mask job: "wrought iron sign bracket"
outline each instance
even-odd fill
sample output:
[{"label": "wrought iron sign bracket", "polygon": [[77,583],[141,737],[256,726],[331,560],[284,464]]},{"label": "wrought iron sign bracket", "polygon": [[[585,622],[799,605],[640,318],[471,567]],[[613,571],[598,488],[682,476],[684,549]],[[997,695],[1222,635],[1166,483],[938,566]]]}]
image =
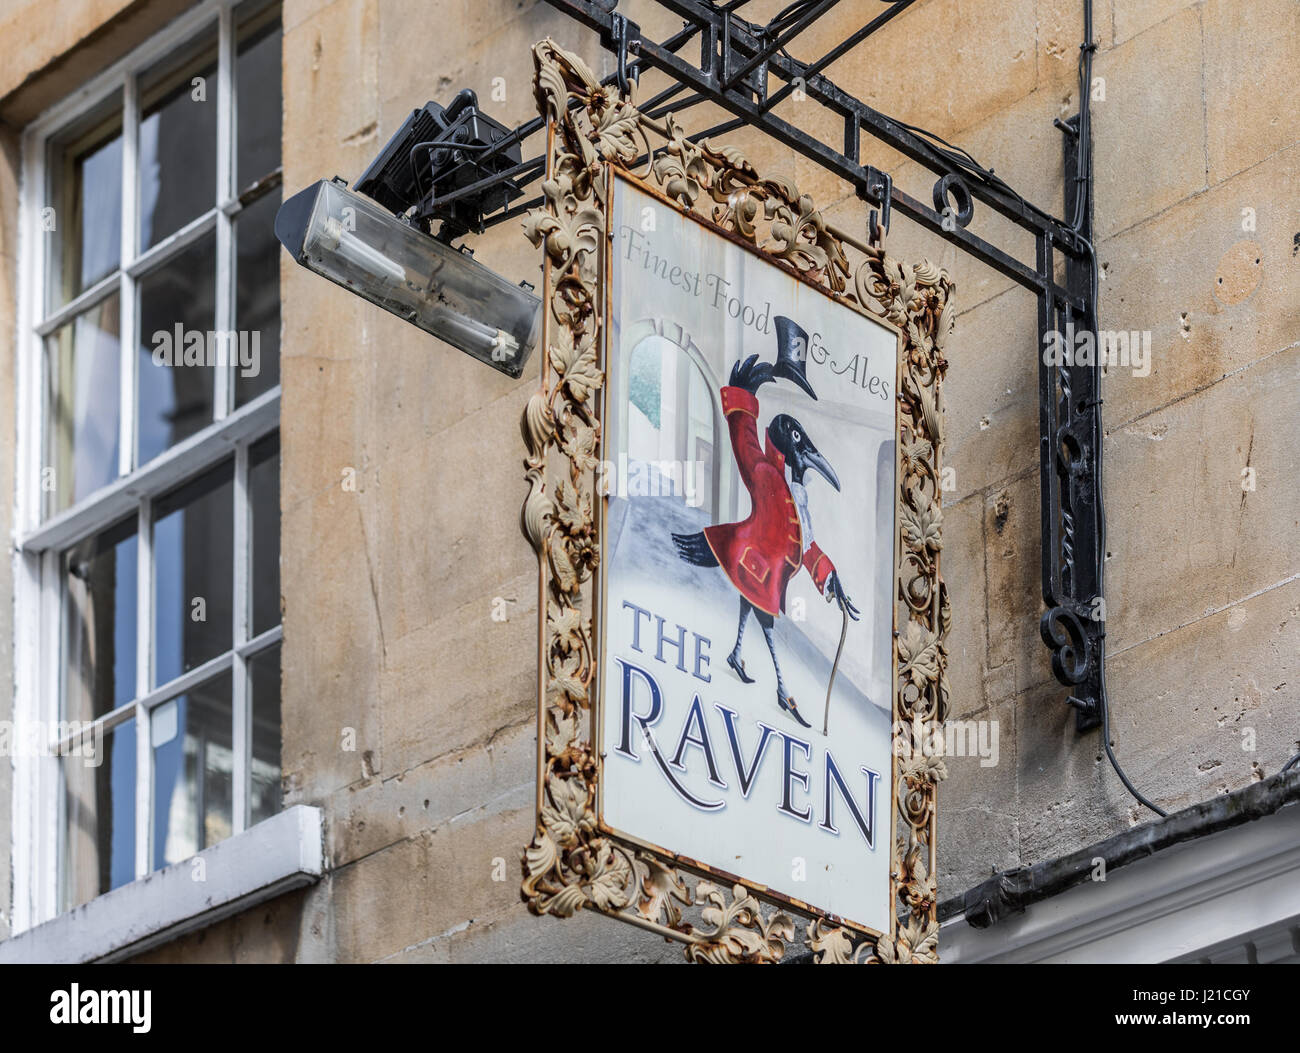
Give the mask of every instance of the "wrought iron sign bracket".
[{"label": "wrought iron sign bracket", "polygon": [[[952,199],[936,208],[894,187],[890,196],[890,207],[1035,293],[1054,293],[1080,311],[1084,305],[1045,273],[967,230],[977,200],[1033,233],[1047,232],[1059,252],[1079,254],[1080,250],[1070,226],[1031,204],[995,176],[957,163],[952,154],[904,124],[887,117],[836,86],[819,71],[911,5],[914,0],[898,0],[818,61],[804,65],[783,52],[792,37],[834,6],[833,0],[818,0],[789,28],[775,35],[736,16],[737,3],[719,7],[701,0],[658,0],[661,6],[684,19],[684,29],[665,42],[655,42],[637,30],[627,46],[635,52],[637,65],[660,69],[676,83],[663,97],[688,89],[693,95],[673,107],[675,112],[699,102],[710,102],[728,110],[744,124],[756,127],[855,186],[865,201],[880,207],[888,174],[860,160],[863,131],[932,171]],[[774,108],[796,90],[840,117],[844,131],[841,143],[830,145],[774,113]],[[602,42],[613,53],[620,49],[612,3],[589,0],[546,0],[553,7],[600,34]],[[699,62],[688,61],[681,53],[687,41],[699,37]],[[758,76],[764,70],[785,84],[769,95],[768,76]],[[659,97],[641,105],[651,114]]]},{"label": "wrought iron sign bracket", "polygon": [[[1084,257],[1068,256],[1064,260],[1066,288],[1085,304],[1081,312],[1054,298],[1039,298],[1040,457],[1042,565],[1043,598],[1047,608],[1040,619],[1040,635],[1051,652],[1054,676],[1072,690],[1067,702],[1076,709],[1076,730],[1085,732],[1101,725],[1104,693],[1105,606],[1103,592],[1105,519],[1102,489],[1101,350],[1098,340],[1096,308],[1096,262],[1091,250]],[[1092,236],[1092,173],[1089,169],[1066,180],[1066,208],[1080,208],[1079,229],[1083,244],[1090,245]],[[1080,115],[1058,124],[1063,133],[1064,171],[1079,172]],[[1039,239],[1039,267],[1051,270],[1054,263],[1049,238]],[[1091,341],[1092,355],[1074,353]],[[1049,347],[1061,353],[1047,354]]]},{"label": "wrought iron sign bracket", "polygon": [[[1105,607],[1103,600],[1104,520],[1101,467],[1100,350],[1096,332],[1097,263],[1091,245],[1093,207],[1091,149],[1085,150],[1086,172],[1066,177],[1065,221],[1041,210],[962,152],[916,128],[886,116],[839,88],[820,72],[916,1],[896,0],[816,61],[805,64],[788,55],[787,44],[835,5],[836,0],[810,0],[778,24],[756,25],[739,16],[745,1],[658,0],[661,7],[683,18],[683,28],[661,43],[646,37],[638,25],[615,11],[617,0],[546,0],[551,6],[600,35],[602,45],[618,57],[618,71],[603,82],[624,87],[644,68],[658,68],[673,84],[639,106],[652,119],[707,101],[729,111],[734,119],[689,137],[697,142],[744,125],[755,127],[850,183],[870,206],[869,240],[875,244],[896,211],[1034,293],[1038,302],[1042,543],[1042,594],[1047,607],[1039,625],[1057,679],[1069,689],[1080,733],[1100,725],[1104,694]],[[862,161],[863,132],[934,173],[932,206],[895,187],[888,173]],[[1034,234],[1036,251],[1032,264],[967,230],[978,202]],[[773,111],[797,90],[842,120],[842,142],[827,144]],[[1061,338],[1090,340],[1095,353],[1086,360],[1050,361],[1042,350]],[[1062,123],[1065,172],[1078,173],[1080,117]],[[520,186],[541,177],[541,157],[502,172]],[[541,202],[537,198],[481,220],[487,226],[521,215]],[[518,127],[497,149],[520,142],[543,126],[539,118]],[[483,190],[481,183],[449,194],[440,204]],[[683,57],[683,50],[698,38],[698,62]],[[1064,284],[1056,281],[1058,252],[1063,263]],[[1086,35],[1091,39],[1091,17],[1085,1]],[[775,92],[768,88],[772,77],[785,83]],[[489,161],[495,148],[478,158]]]}]

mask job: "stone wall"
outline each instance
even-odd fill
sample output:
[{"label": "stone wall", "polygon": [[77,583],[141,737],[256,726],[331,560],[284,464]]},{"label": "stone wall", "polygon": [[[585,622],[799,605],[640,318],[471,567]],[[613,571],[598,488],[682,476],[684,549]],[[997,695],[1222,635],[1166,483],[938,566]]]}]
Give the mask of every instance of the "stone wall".
[{"label": "stone wall", "polygon": [[[536,562],[516,523],[524,490],[518,416],[537,374],[512,382],[282,259],[284,730],[286,801],[325,808],[330,874],[322,883],[150,953],[150,960],[678,960],[681,952],[628,927],[593,918],[533,919],[518,901],[519,855],[532,830],[536,653]],[[1109,675],[1115,748],[1135,783],[1171,811],[1273,772],[1296,750],[1300,584],[1296,554],[1300,236],[1289,194],[1297,183],[1300,96],[1290,89],[1300,32],[1300,6],[1291,0],[1098,0],[1095,74],[1106,86],[1094,105],[1102,328],[1151,331],[1151,375],[1114,371],[1106,381]],[[956,895],[994,870],[1051,858],[1145,819],[1105,762],[1098,731],[1079,737],[1039,640],[1038,351],[1032,295],[898,218],[889,245],[899,257],[928,256],[956,276],[960,310],[947,387],[949,454],[957,489],[945,495],[944,570],[954,605],[951,663],[954,717],[997,721],[999,764],[954,758],[940,797],[942,895]],[[548,34],[583,53],[599,73],[613,68],[593,38],[536,0],[285,0],[284,161],[286,193],[336,173],[353,180],[413,107],[468,86],[507,125],[532,116],[530,44]],[[1037,205],[1062,213],[1061,139],[1051,120],[1076,112],[1080,0],[922,0],[828,72],[861,99],[963,145]],[[848,187],[780,145],[744,132],[730,136],[763,171],[791,175],[839,224],[865,229],[865,208]],[[538,280],[538,258],[513,222],[476,241],[477,258],[513,279]],[[924,200],[934,177],[864,138],[863,155]],[[863,4],[850,3],[793,49],[817,55],[857,26]],[[971,228],[1032,259],[1030,237],[981,210]],[[787,100],[780,113],[839,141],[814,103]],[[644,2],[620,5],[651,34],[670,34],[678,24]],[[13,230],[12,155],[0,178],[5,230]],[[701,106],[682,117],[694,129],[720,119]],[[1245,466],[1255,469],[1255,490],[1241,488]],[[6,359],[0,389],[13,391]],[[664,83],[647,75],[643,96]]]}]

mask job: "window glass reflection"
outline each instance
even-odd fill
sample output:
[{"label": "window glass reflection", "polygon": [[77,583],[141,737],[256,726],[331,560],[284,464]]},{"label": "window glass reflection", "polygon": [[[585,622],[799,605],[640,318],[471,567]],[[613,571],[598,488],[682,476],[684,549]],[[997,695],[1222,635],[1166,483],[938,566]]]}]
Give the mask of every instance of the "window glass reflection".
[{"label": "window glass reflection", "polygon": [[279,454],[279,437],[277,433],[251,446],[250,450],[248,488],[252,517],[251,533],[252,545],[250,573],[252,607],[251,635],[256,636],[281,622],[279,561],[280,555]]},{"label": "window glass reflection", "polygon": [[138,465],[143,465],[162,452],[213,422],[214,363],[220,346],[212,334],[215,324],[215,238],[208,235],[142,278],[140,285],[140,328],[138,382]]},{"label": "window glass reflection", "polygon": [[56,309],[117,269],[121,252],[122,161],[121,96],[116,92],[108,101],[52,139],[47,148],[47,164],[50,189],[40,225],[47,238],[50,272],[46,300],[50,310]]},{"label": "window glass reflection", "polygon": [[140,77],[141,115],[139,125],[139,246],[146,250],[216,205],[216,142],[217,106],[216,46],[214,33],[197,46],[169,58]]},{"label": "window glass reflection", "polygon": [[192,857],[196,853],[232,834],[233,796],[233,775],[231,679],[228,673],[156,708],[151,715],[151,742],[154,764],[154,797],[153,850],[155,867],[160,867]]},{"label": "window glass reflection", "polygon": [[251,658],[248,665],[252,707],[252,745],[250,799],[250,822],[256,823],[277,813],[281,807],[281,775],[280,644]]},{"label": "window glass reflection", "polygon": [[225,652],[232,647],[233,587],[233,467],[229,461],[157,502],[154,508],[154,606],[155,686],[159,686]]},{"label": "window glass reflection", "polygon": [[137,585],[137,542],[133,519],[74,546],[64,554],[64,720],[91,721],[134,699],[136,692]]},{"label": "window glass reflection", "polygon": [[134,721],[129,720],[104,733],[92,757],[86,754],[66,756],[60,761],[65,790],[62,900],[68,910],[135,879],[135,856],[136,745]]},{"label": "window glass reflection", "polygon": [[238,40],[236,62],[237,129],[236,160],[236,187],[243,189],[274,171],[280,163],[281,119],[281,31],[278,7],[245,3],[236,12]]},{"label": "window glass reflection", "polygon": [[119,335],[119,300],[116,293],[51,334],[46,343],[47,389],[47,446],[42,481],[46,516],[66,509],[117,478],[119,465],[119,379],[121,370]]},{"label": "window glass reflection", "polygon": [[[235,222],[237,257],[236,317],[241,343],[240,367],[235,374],[236,405],[242,405],[278,384],[280,380],[279,344],[280,340],[280,306],[278,242],[274,234],[274,220],[280,204],[280,194],[273,192],[260,198],[239,214]],[[256,354],[243,355],[243,345],[256,350]]]}]

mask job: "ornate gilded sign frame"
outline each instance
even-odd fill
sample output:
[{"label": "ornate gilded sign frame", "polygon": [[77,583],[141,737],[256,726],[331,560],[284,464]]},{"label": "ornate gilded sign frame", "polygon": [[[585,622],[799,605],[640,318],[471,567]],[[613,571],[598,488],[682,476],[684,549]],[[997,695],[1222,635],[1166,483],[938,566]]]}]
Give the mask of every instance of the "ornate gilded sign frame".
[{"label": "ornate gilded sign frame", "polygon": [[[952,615],[940,573],[943,350],[954,324],[953,282],[929,262],[908,265],[834,227],[786,178],[762,178],[735,148],[690,140],[670,115],[661,123],[637,111],[633,97],[603,86],[581,59],[547,39],[534,46],[535,96],[548,125],[544,205],[527,216],[525,232],[544,251],[542,387],[530,398],[522,420],[529,491],[522,510],[522,530],[539,554],[539,669],[536,834],[524,854],[523,899],[534,913],[567,916],[591,908],[683,944],[687,959],[696,962],[775,962],[796,937],[795,915],[804,920],[803,940],[819,962],[937,962],[936,783],[946,777],[941,736],[948,695],[945,643]],[[741,883],[728,888],[672,858],[601,831],[596,811],[598,766],[592,716],[599,666],[592,616],[599,599],[594,581],[601,554],[596,473],[600,455],[605,303],[602,279],[611,167],[636,176],[686,212],[711,202],[710,221],[836,298],[890,322],[903,333],[899,416],[893,796],[897,810],[890,871],[897,904],[892,932],[875,936],[785,903],[770,905]],[[641,154],[648,158],[642,171],[631,171]]]}]

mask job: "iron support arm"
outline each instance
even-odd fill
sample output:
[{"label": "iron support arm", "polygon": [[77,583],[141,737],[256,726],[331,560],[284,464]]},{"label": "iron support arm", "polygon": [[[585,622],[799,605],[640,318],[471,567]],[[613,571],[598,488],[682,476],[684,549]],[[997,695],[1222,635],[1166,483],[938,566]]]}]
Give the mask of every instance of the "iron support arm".
[{"label": "iron support arm", "polygon": [[[833,6],[833,0],[819,0],[784,26],[756,27],[735,14],[740,4],[715,5],[704,0],[659,0],[660,6],[682,17],[686,28],[665,44],[643,37],[638,27],[613,13],[610,0],[547,0],[551,6],[600,34],[603,45],[619,53],[621,70],[632,52],[637,64],[658,69],[698,99],[713,102],[854,186],[863,199],[879,208],[886,223],[889,207],[1034,293],[1038,300],[1043,597],[1047,607],[1039,626],[1057,678],[1068,687],[1081,732],[1099,724],[1104,696],[1105,611],[1103,596],[1104,520],[1101,480],[1102,429],[1095,256],[1091,249],[1092,207],[1091,149],[1087,150],[1088,172],[1066,186],[1066,210],[1077,227],[1029,203],[994,175],[939,145],[916,129],[887,117],[840,89],[821,72],[913,2],[900,0],[820,58],[805,65],[784,52],[785,44]],[[861,161],[863,131],[937,175],[932,207],[893,186],[889,174]],[[966,230],[976,200],[1033,234],[1037,252],[1030,264]],[[828,145],[771,111],[797,89],[843,120],[843,144]],[[1090,129],[1077,118],[1066,124],[1065,171],[1077,172],[1080,133],[1090,138]],[[1048,356],[1049,345],[1062,350],[1078,334],[1089,334],[1094,353],[1088,361]],[[678,55],[683,33],[701,37],[698,65]],[[1065,285],[1056,284],[1056,253],[1064,257]],[[769,95],[769,74],[785,83]],[[1085,50],[1093,47],[1088,19]]]}]

